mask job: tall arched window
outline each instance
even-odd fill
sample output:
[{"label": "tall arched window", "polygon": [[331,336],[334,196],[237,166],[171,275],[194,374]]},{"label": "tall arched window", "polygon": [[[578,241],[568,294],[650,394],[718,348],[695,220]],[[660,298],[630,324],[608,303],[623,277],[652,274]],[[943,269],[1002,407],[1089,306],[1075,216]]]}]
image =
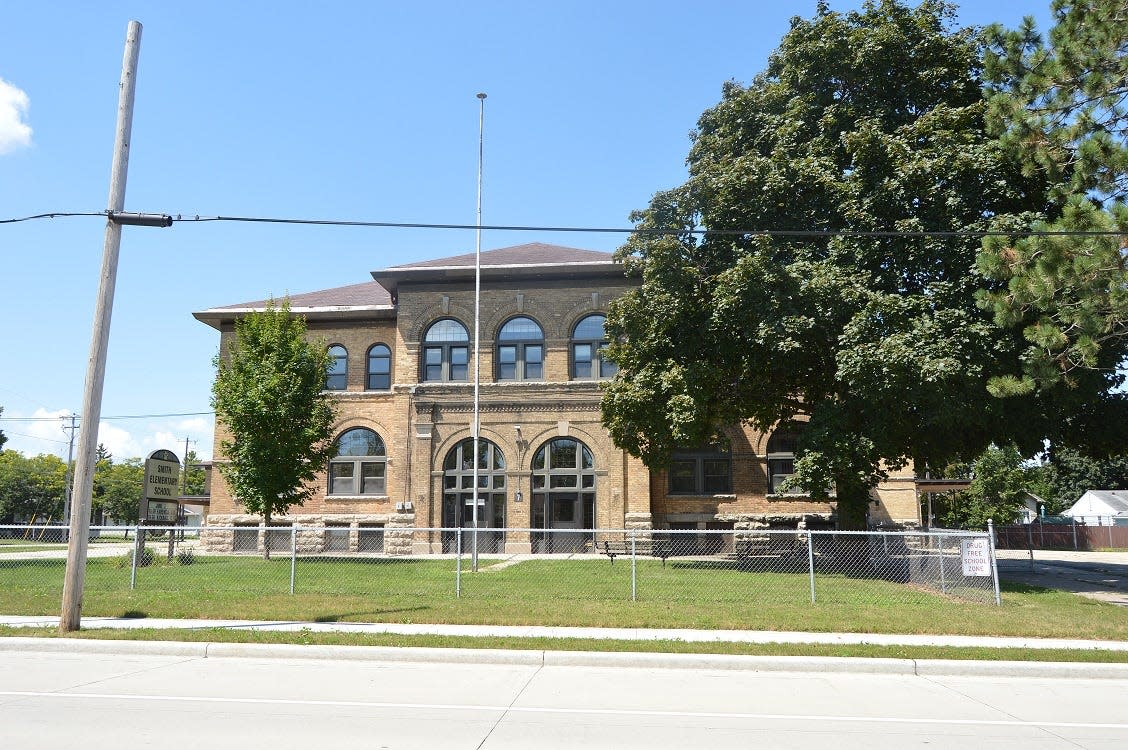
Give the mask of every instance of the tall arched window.
[{"label": "tall arched window", "polygon": [[342,345],[332,345],[327,349],[330,360],[329,366],[327,370],[325,388],[327,390],[345,390],[347,386],[347,365],[348,357],[347,350]]},{"label": "tall arched window", "polygon": [[430,326],[424,336],[422,350],[422,380],[427,381],[466,381],[468,377],[469,338],[467,330],[460,322],[452,319],[441,319]]},{"label": "tall arched window", "polygon": [[535,453],[532,462],[532,502],[530,507],[533,528],[546,531],[533,533],[534,551],[543,552],[578,551],[588,544],[594,544],[594,531],[590,534],[578,533],[574,530],[595,529],[595,467],[592,452],[585,444],[572,438],[560,437],[548,441]]},{"label": "tall arched window", "polygon": [[376,344],[369,349],[367,360],[367,377],[366,388],[370,390],[389,390],[391,386],[391,352],[388,346],[381,344]]},{"label": "tall arched window", "polygon": [[769,494],[806,494],[803,489],[783,486],[794,472],[795,458],[799,437],[804,427],[804,422],[786,422],[778,425],[768,439],[766,451]]},{"label": "tall arched window", "polygon": [[527,317],[516,317],[511,319],[499,330],[497,343],[496,368],[498,380],[538,380],[543,379],[544,334],[538,323]]},{"label": "tall arched window", "polygon": [[601,314],[592,314],[579,321],[573,330],[571,351],[572,359],[572,378],[577,379],[597,379],[613,377],[617,371],[617,365],[603,357],[603,349],[608,343],[604,329],[606,318]]},{"label": "tall arched window", "polygon": [[[500,531],[506,524],[506,462],[501,449],[491,441],[479,437],[477,462],[478,484],[478,527],[491,530],[478,532],[478,548],[491,553],[504,551],[504,532]],[[468,438],[461,441],[449,451],[444,462],[442,525],[444,529],[472,526],[474,518],[474,439]],[[442,540],[444,552],[455,551],[457,538],[448,531],[443,534]]]},{"label": "tall arched window", "polygon": [[328,495],[335,496],[384,495],[386,491],[386,453],[384,441],[375,431],[365,428],[353,428],[342,433],[337,440],[337,456],[330,461]]}]

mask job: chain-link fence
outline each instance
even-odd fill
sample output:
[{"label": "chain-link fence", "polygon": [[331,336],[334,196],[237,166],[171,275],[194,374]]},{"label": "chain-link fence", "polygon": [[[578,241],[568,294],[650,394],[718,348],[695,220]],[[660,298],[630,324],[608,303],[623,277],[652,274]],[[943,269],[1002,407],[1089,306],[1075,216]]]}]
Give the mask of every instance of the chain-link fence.
[{"label": "chain-link fence", "polygon": [[[758,529],[712,530],[607,530],[383,527],[353,524],[333,526],[209,526],[201,528],[103,527],[92,528],[85,581],[86,595],[134,591],[161,592],[198,602],[216,601],[214,616],[222,616],[223,603],[253,597],[267,617],[270,597],[296,594],[369,598],[380,603],[381,611],[423,609],[428,598],[458,598],[467,602],[527,601],[532,615],[543,603],[628,600],[680,606],[733,603],[857,605],[962,601],[999,604],[998,580],[991,534],[980,532],[852,532]],[[6,601],[56,599],[61,592],[67,547],[64,527],[0,526],[0,588]]]}]

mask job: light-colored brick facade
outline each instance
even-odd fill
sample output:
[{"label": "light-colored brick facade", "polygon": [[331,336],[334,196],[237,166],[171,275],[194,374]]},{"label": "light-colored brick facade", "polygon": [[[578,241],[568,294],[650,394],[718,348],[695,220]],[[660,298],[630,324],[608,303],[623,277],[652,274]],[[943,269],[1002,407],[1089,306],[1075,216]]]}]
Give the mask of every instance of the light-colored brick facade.
[{"label": "light-colored brick facade", "polygon": [[[594,463],[593,520],[596,528],[744,528],[831,524],[834,505],[800,496],[769,494],[766,453],[767,436],[744,428],[730,428],[731,486],[726,494],[671,494],[667,471],[649,471],[641,462],[615,447],[601,423],[599,382],[572,378],[572,336],[577,323],[589,315],[606,313],[608,303],[633,285],[609,254],[543,245],[526,245],[483,253],[480,313],[480,437],[493,443],[504,458],[504,490],[497,498],[505,527],[527,529],[553,523],[533,509],[544,505],[545,489],[534,488],[533,460],[538,450],[556,438],[574,439],[589,449]],[[375,282],[291,297],[292,311],[306,316],[310,336],[348,351],[346,389],[332,392],[337,404],[336,435],[358,426],[377,432],[387,448],[383,494],[330,495],[327,472],[320,480],[310,501],[277,521],[282,524],[341,525],[340,548],[359,549],[366,528],[383,528],[383,551],[389,554],[441,552],[441,540],[430,529],[453,523],[449,503],[444,517],[444,497],[450,495],[444,463],[461,441],[471,437],[473,407],[472,362],[467,382],[425,381],[421,360],[424,336],[431,325],[442,318],[458,321],[474,336],[473,255],[374,272]],[[536,380],[500,380],[497,376],[497,335],[503,324],[517,316],[533,319],[543,330],[543,374]],[[890,523],[914,523],[919,519],[910,466],[874,492],[871,519]],[[257,525],[261,519],[246,515],[217,472],[213,484],[208,526]],[[221,353],[233,338],[234,321],[263,302],[197,312],[196,317],[221,331]],[[380,343],[391,349],[391,388],[386,390],[367,390],[368,349]],[[510,532],[503,541],[506,552],[526,552],[536,549],[528,533]],[[205,543],[216,549],[231,549],[235,543],[231,531],[205,531]],[[298,550],[314,551],[327,544],[323,535],[299,536]],[[222,462],[223,424],[216,424],[215,462]]]}]

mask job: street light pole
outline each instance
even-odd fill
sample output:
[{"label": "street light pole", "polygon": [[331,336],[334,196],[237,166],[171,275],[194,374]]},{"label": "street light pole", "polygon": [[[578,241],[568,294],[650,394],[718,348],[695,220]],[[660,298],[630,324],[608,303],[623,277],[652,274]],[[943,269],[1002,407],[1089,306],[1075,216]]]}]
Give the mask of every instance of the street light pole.
[{"label": "street light pole", "polygon": [[472,546],[472,571],[478,572],[479,478],[480,408],[479,396],[480,386],[480,363],[479,350],[481,266],[480,262],[482,225],[482,182],[484,143],[484,102],[487,97],[486,93],[477,93],[480,104],[477,193],[476,250],[475,254],[474,353],[473,423],[472,428],[473,450],[473,462],[472,521],[473,525]]}]

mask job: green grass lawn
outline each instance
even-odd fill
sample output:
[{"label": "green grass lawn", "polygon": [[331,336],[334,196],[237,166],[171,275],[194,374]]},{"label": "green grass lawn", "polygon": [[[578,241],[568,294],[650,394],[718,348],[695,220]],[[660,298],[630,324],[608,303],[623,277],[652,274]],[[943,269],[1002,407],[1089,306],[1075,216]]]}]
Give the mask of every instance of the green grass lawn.
[{"label": "green grass lawn", "polygon": [[[472,574],[464,561],[461,597],[456,597],[453,559],[301,559],[297,567],[296,594],[289,594],[290,558],[265,561],[260,558],[198,556],[191,565],[160,564],[138,569],[136,590],[129,590],[130,569],[121,557],[88,561],[83,615],[191,618],[589,626],[1010,635],[1128,640],[1128,615],[1124,609],[1062,592],[1018,585],[1004,585],[1004,606],[968,603],[898,583],[820,574],[817,578],[818,603],[811,604],[807,574],[752,572],[735,568],[704,568],[647,560],[638,563],[638,601],[631,601],[630,563],[602,560],[531,560],[496,569],[484,560],[480,571]],[[64,564],[62,560],[6,560],[0,557],[0,613],[38,615],[59,613]]]}]

